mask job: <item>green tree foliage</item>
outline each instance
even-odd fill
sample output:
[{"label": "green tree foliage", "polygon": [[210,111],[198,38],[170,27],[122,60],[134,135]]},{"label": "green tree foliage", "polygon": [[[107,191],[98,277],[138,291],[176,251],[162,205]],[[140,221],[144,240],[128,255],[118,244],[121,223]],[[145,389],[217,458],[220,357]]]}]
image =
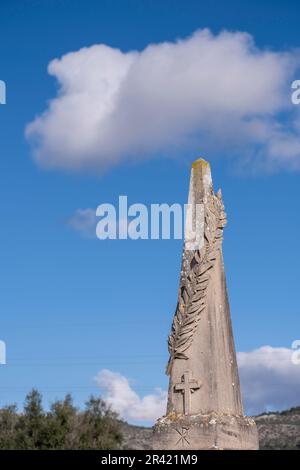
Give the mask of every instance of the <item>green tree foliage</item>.
[{"label": "green tree foliage", "polygon": [[17,409],[15,405],[12,405],[5,407],[0,410],[0,449],[6,449],[11,450],[15,448],[16,438],[16,428],[18,420]]},{"label": "green tree foliage", "polygon": [[116,444],[121,445],[122,441],[122,435],[120,429],[120,425],[117,419],[117,415],[108,408],[103,400],[92,396],[86,404],[86,408],[81,417],[81,422],[80,449],[100,449],[102,450],[114,448]]},{"label": "green tree foliage", "polygon": [[43,409],[41,393],[34,389],[26,396],[23,413],[18,413],[16,405],[7,406],[0,410],[0,449],[88,449],[111,450],[121,448],[122,442],[121,423],[116,413],[112,412],[103,400],[92,396],[87,402],[84,410],[80,410],[74,406],[71,395],[66,395],[64,400],[54,402],[48,412]]}]

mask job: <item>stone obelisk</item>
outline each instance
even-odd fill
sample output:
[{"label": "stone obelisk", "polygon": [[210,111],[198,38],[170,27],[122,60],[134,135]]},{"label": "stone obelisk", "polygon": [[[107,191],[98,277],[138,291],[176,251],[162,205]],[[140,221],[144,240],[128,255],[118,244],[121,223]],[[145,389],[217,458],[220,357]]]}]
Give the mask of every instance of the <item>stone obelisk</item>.
[{"label": "stone obelisk", "polygon": [[213,189],[210,166],[205,160],[199,159],[192,164],[188,204],[186,214],[185,236],[177,306],[168,343],[170,356],[166,371],[170,378],[168,396],[167,413],[155,423],[153,437],[153,449],[162,449],[195,450],[200,449],[258,449],[258,436],[254,420],[244,416],[241,398],[240,387],[227,293],[222,251],[223,230],[226,223],[226,217],[220,189],[216,195]]}]

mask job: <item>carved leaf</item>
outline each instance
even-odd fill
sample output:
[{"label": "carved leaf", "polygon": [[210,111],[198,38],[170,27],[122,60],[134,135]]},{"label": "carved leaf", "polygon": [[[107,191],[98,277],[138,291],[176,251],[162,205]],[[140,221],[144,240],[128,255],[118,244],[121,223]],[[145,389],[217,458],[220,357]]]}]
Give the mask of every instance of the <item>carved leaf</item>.
[{"label": "carved leaf", "polygon": [[194,334],[199,322],[202,313],[207,307],[206,299],[207,289],[209,284],[211,271],[214,267],[214,263],[217,257],[217,251],[221,246],[223,235],[223,229],[226,223],[226,216],[223,203],[219,193],[217,196],[212,193],[205,208],[204,247],[201,251],[195,250],[189,262],[189,275],[182,279],[179,291],[178,301],[172,324],[171,332],[168,339],[168,345],[170,356],[167,368],[167,374],[171,373],[172,366],[174,359],[188,360],[188,351],[192,343]]}]

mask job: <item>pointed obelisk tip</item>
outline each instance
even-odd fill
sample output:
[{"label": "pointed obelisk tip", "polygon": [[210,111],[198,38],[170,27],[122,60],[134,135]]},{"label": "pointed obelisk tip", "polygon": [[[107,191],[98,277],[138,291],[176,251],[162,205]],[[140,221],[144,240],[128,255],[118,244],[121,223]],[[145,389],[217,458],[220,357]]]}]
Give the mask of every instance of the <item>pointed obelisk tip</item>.
[{"label": "pointed obelisk tip", "polygon": [[202,158],[198,158],[200,159],[196,159],[192,164],[192,168],[196,169],[197,168],[205,168],[210,170],[210,166],[209,162],[208,162]]},{"label": "pointed obelisk tip", "polygon": [[210,164],[205,160],[203,158],[199,158],[192,163],[192,170],[193,192],[197,193],[196,199],[202,200],[206,194],[210,193],[212,186],[212,180]]}]

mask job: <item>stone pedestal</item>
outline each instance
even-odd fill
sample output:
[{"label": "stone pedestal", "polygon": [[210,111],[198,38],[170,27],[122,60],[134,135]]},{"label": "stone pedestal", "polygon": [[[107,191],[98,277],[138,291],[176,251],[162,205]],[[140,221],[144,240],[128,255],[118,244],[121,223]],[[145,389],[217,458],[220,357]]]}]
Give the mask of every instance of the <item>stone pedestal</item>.
[{"label": "stone pedestal", "polygon": [[153,448],[157,450],[254,450],[258,449],[258,437],[256,425],[253,419],[241,416],[219,415],[213,413],[205,415],[176,416],[175,414],[171,414],[159,419],[154,427],[153,434]]}]

